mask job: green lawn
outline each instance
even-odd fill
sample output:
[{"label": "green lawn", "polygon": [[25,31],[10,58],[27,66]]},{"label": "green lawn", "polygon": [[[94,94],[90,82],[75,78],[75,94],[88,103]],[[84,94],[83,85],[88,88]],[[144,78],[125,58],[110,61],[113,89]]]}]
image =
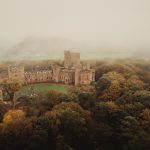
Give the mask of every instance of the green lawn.
[{"label": "green lawn", "polygon": [[30,95],[28,94],[32,92],[30,91],[34,91],[35,93],[39,93],[44,94],[51,90],[53,90],[64,93],[67,93],[67,91],[71,85],[64,85],[58,84],[44,83],[39,83],[37,84],[32,84],[25,86],[21,88],[19,93],[22,95]]}]

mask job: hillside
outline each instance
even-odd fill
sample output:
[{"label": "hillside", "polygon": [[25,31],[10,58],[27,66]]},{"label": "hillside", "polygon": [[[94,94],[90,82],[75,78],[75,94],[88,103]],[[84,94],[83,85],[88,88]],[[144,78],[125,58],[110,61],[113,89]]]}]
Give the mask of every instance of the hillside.
[{"label": "hillside", "polygon": [[141,50],[137,50],[134,54],[134,57],[146,59],[149,59],[150,57],[150,49],[139,49]]},{"label": "hillside", "polygon": [[98,46],[90,46],[87,44],[81,41],[82,42],[76,42],[69,40],[61,38],[38,37],[30,37],[23,40],[17,44],[12,47],[8,49],[3,50],[1,47],[0,52],[0,59],[3,60],[27,60],[31,59],[35,60],[46,59],[62,59],[63,57],[63,51],[67,50],[79,52],[81,53],[81,58],[91,59],[110,58],[123,58],[132,57],[145,58],[149,58],[150,56],[150,52],[148,49],[144,49],[135,51],[129,50],[128,49],[114,48]]},{"label": "hillside", "polygon": [[3,56],[3,59],[39,59],[56,58],[60,58],[60,55],[61,57],[63,51],[67,49],[75,49],[77,48],[73,42],[68,40],[57,38],[48,38],[30,37],[25,39],[11,48],[4,51],[6,52],[2,55],[0,56]]}]

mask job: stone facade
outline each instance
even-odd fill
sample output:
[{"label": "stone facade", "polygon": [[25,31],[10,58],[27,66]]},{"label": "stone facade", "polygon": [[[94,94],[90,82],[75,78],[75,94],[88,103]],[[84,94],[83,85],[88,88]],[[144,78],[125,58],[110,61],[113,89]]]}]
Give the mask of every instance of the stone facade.
[{"label": "stone facade", "polygon": [[48,70],[32,71],[25,71],[24,67],[20,66],[16,67],[17,66],[12,66],[8,68],[8,72],[9,78],[17,80],[21,83],[24,84],[36,83],[45,82],[63,83],[65,84],[84,85],[88,85],[93,81],[95,80],[95,71],[89,67],[91,66],[87,65],[89,64],[81,65],[80,60],[80,54],[78,53],[72,53],[68,51],[65,51],[64,54],[64,66],[62,67],[56,66],[52,66],[52,69]]},{"label": "stone facade", "polygon": [[44,70],[42,71],[29,72],[25,72],[24,75],[24,83],[26,84],[42,82],[48,82],[52,81],[52,71],[50,70]]},{"label": "stone facade", "polygon": [[80,65],[76,68],[75,73],[75,85],[81,84],[82,85],[88,85],[93,81],[95,81],[95,71],[94,70],[89,68],[89,66],[82,66]]}]

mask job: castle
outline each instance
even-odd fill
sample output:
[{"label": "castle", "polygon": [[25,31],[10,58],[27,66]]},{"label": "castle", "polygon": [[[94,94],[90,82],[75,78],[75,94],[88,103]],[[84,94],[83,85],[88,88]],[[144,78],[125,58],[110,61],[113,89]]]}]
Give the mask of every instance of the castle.
[{"label": "castle", "polygon": [[51,69],[35,71],[25,71],[24,67],[22,66],[9,66],[8,69],[8,75],[9,79],[17,80],[18,81],[22,84],[27,84],[44,82],[59,83],[67,84],[80,85],[88,85],[93,81],[95,80],[95,70],[90,68],[89,64],[81,64],[80,59],[80,53],[73,53],[69,51],[65,51],[64,54],[64,63],[62,67],[54,65]]}]

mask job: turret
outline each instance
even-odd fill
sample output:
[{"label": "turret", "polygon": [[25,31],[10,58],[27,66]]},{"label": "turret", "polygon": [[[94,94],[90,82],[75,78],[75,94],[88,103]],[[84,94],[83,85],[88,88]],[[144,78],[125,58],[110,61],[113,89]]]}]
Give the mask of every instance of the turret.
[{"label": "turret", "polygon": [[76,66],[75,71],[75,85],[79,85],[80,83],[80,75],[81,69],[81,65],[80,64]]}]

